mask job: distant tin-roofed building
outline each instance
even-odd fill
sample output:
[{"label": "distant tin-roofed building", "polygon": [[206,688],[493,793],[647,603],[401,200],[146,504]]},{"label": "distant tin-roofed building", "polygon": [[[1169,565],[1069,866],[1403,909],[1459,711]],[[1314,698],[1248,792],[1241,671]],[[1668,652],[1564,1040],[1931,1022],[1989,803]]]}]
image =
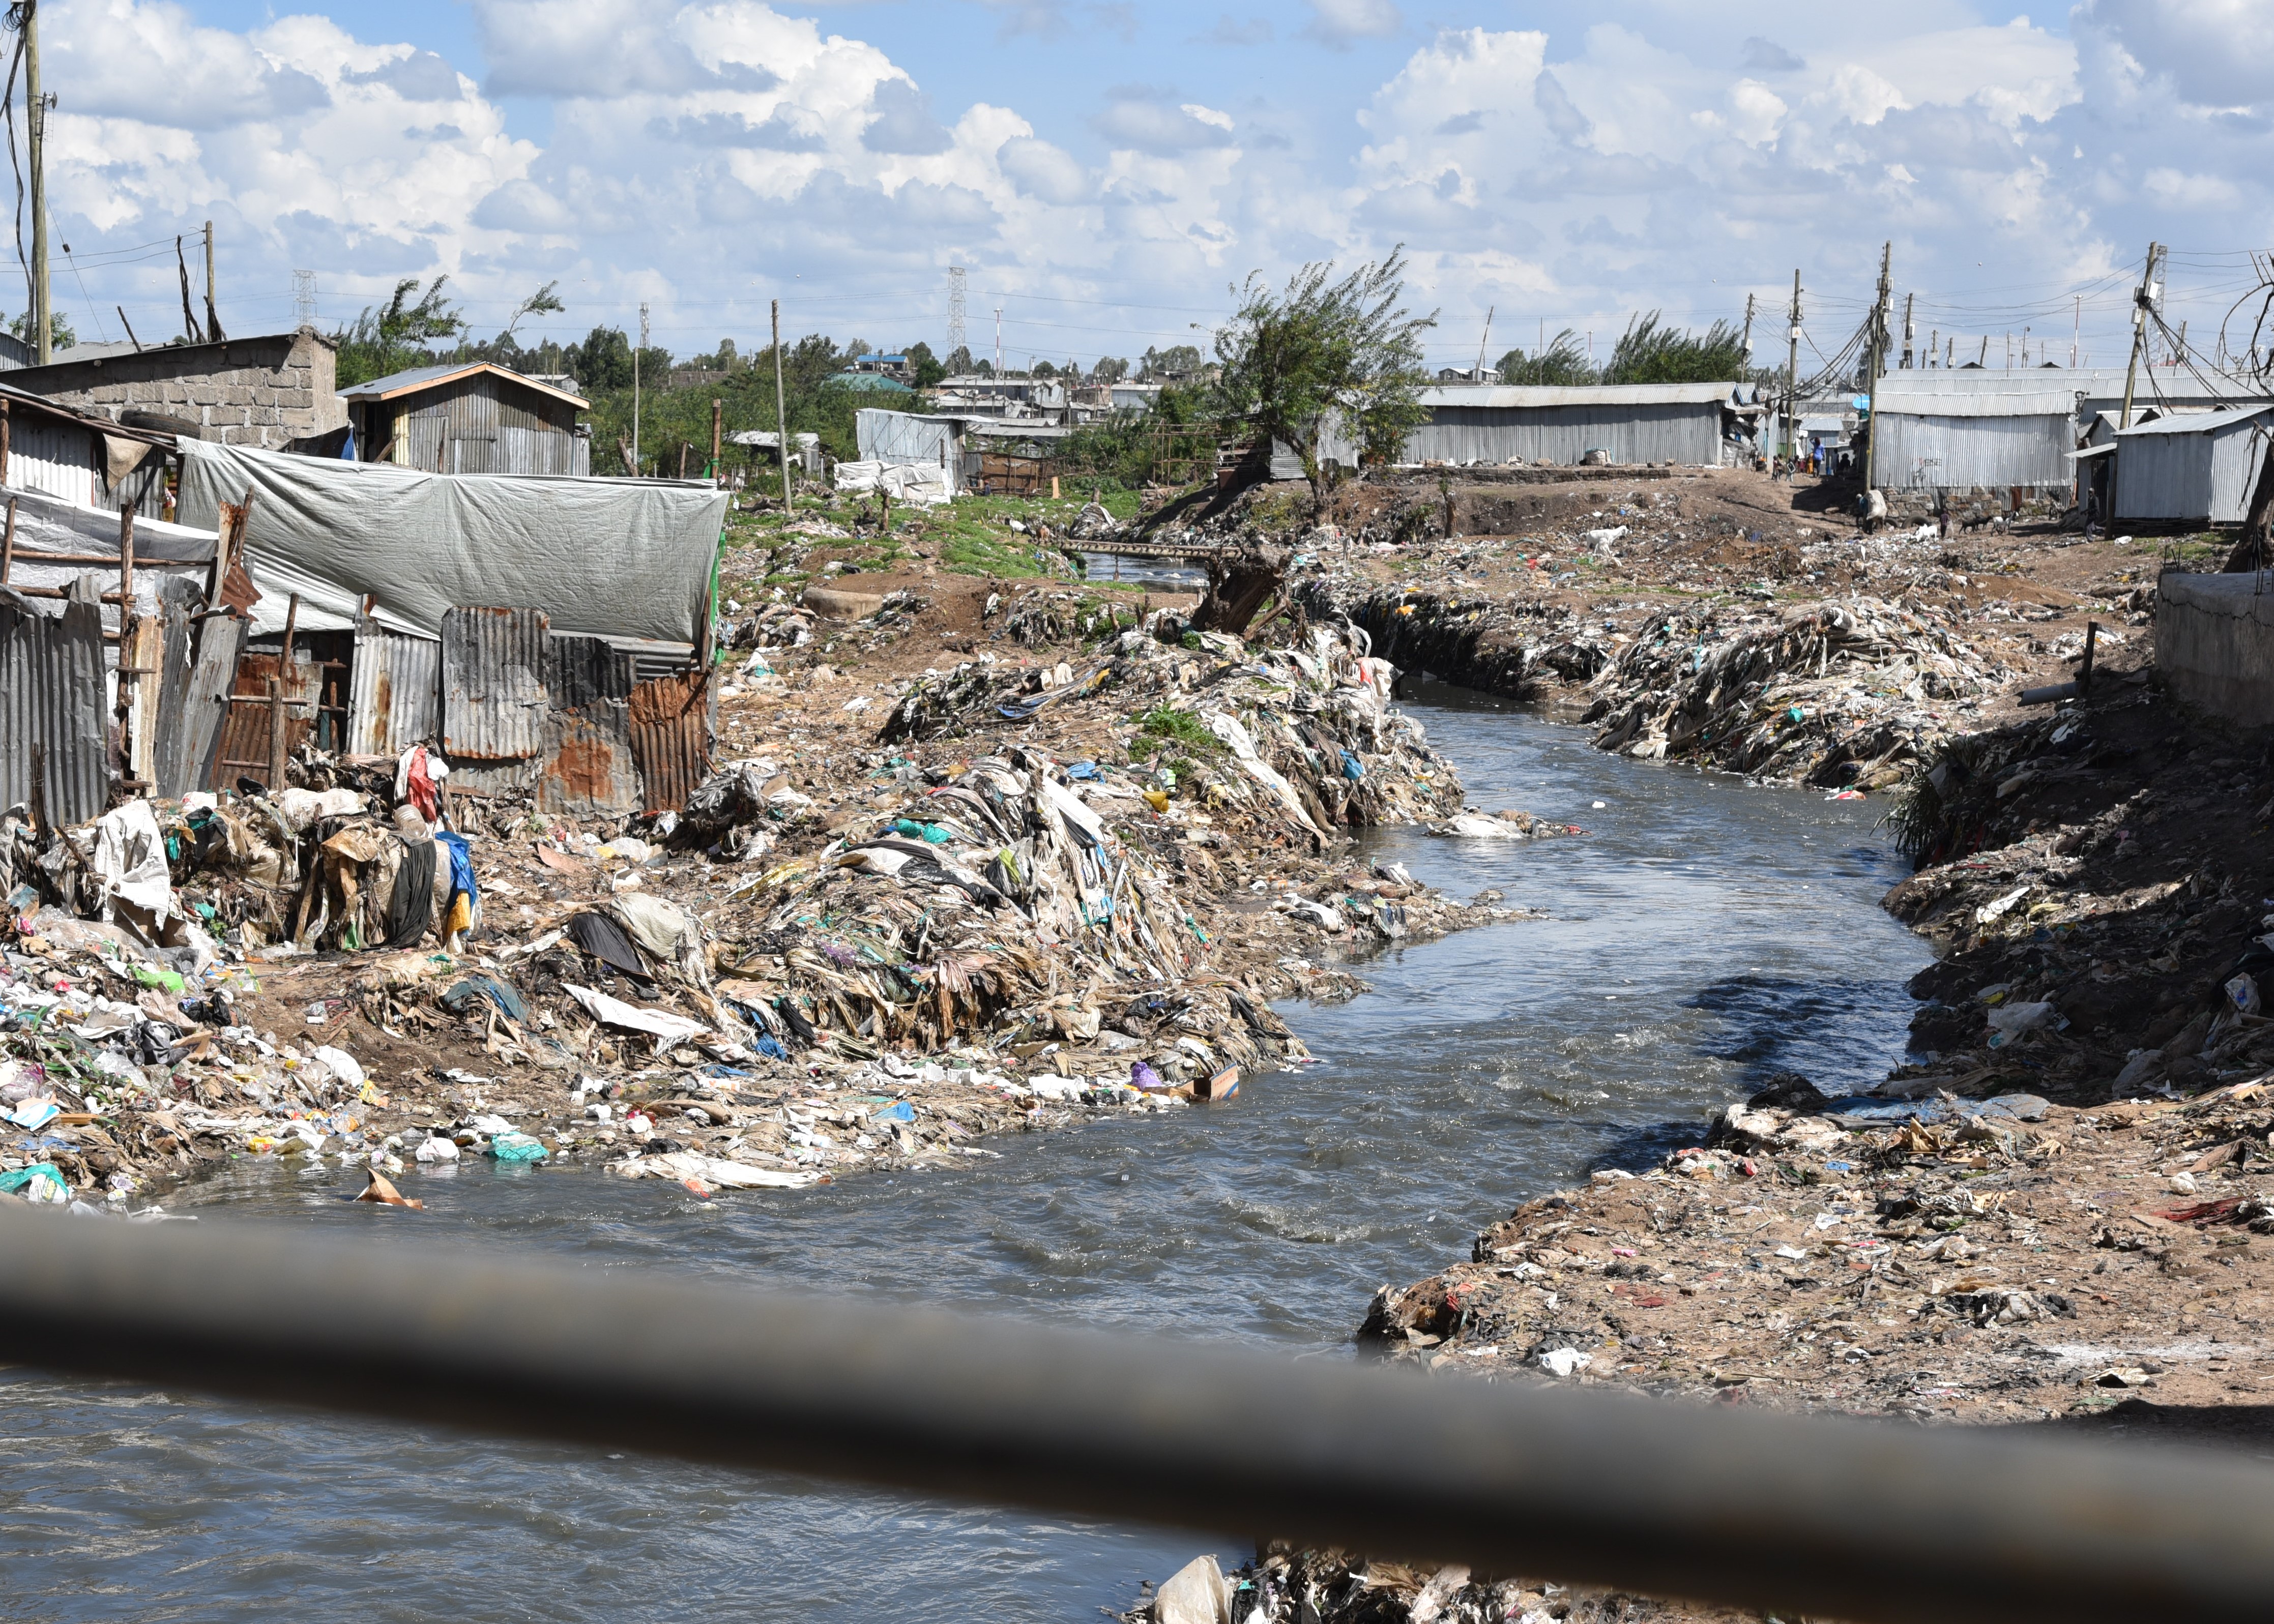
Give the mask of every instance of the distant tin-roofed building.
[{"label": "distant tin-roofed building", "polygon": [[[1748,433],[1758,410],[1754,386],[1732,382],[1566,387],[1446,384],[1423,388],[1418,399],[1428,419],[1409,434],[1400,461],[1410,463],[1504,464],[1512,462],[1575,465],[1579,463],[1719,465],[1733,436]],[[1354,466],[1359,460],[1357,447],[1343,433],[1325,436],[1321,456]]]},{"label": "distant tin-roofed building", "polygon": [[425,365],[373,380],[345,391],[352,431],[352,451],[356,461],[385,462],[437,473],[588,476],[591,470],[590,432],[576,420],[590,403],[569,391],[487,362]]}]

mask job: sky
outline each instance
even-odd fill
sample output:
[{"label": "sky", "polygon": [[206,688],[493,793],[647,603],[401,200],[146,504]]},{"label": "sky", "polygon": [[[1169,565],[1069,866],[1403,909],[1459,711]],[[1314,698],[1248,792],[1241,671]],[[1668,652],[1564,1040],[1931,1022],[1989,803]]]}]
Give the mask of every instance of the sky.
[{"label": "sky", "polygon": [[1986,357],[2123,363],[2131,288],[2151,238],[2172,249],[2165,316],[2207,350],[2274,238],[2274,10],[2266,0],[2098,0],[2039,15],[1945,0],[1790,13],[1713,0],[1599,0],[1586,6],[1439,0],[424,0],[303,8],[228,0],[41,0],[56,308],[88,337],[162,342],[183,328],[172,239],[214,223],[222,323],[239,334],[294,326],[296,272],[312,273],[317,323],[330,331],[410,276],[447,275],[478,337],[497,332],[529,292],[554,282],[566,312],[522,324],[523,342],[650,320],[652,341],[682,355],[764,345],[772,299],[787,333],[948,350],[950,267],[964,267],[968,346],[1013,366],[1208,341],[1246,278],[1404,252],[1412,304],[1437,313],[1430,363],[1461,366],[1570,327],[1601,357],[1638,312],[1686,324],[1743,320],[1752,295],[1756,361],[1781,365],[1795,270],[1803,281],[1802,366],[1836,351],[1864,318],[1886,245],[1898,316],[1915,299],[1916,335]]}]

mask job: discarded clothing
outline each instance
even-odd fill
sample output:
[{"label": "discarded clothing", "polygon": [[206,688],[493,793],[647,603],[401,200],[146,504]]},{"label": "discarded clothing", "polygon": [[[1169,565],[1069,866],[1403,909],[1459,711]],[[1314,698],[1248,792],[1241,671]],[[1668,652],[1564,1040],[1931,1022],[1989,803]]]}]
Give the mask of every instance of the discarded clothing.
[{"label": "discarded clothing", "polygon": [[414,746],[399,760],[396,784],[397,801],[409,801],[429,824],[435,821],[439,811],[439,793],[433,775],[430,773],[427,755],[423,746]]},{"label": "discarded clothing", "polygon": [[450,886],[444,931],[445,937],[470,929],[478,916],[478,891],[469,844],[463,836],[443,831],[433,838],[448,851],[450,864]]},{"label": "discarded clothing", "polygon": [[572,917],[565,926],[570,937],[582,951],[607,967],[643,982],[651,980],[651,974],[630,936],[617,920],[604,914],[588,913]]},{"label": "discarded clothing", "polygon": [[440,995],[440,1003],[451,1013],[463,1018],[477,1011],[485,1000],[495,1006],[510,1019],[525,1025],[530,1017],[525,1004],[514,988],[491,976],[472,976],[460,981]]},{"label": "discarded clothing", "polygon": [[401,946],[414,944],[424,935],[433,918],[433,898],[436,865],[436,846],[432,839],[406,843],[386,916],[386,941],[389,945]]}]

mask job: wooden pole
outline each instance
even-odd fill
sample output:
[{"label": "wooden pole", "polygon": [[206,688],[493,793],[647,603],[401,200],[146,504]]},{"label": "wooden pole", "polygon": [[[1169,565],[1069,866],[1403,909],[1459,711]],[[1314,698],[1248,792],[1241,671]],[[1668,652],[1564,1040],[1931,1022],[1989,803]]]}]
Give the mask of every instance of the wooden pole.
[{"label": "wooden pole", "polygon": [[17,517],[17,499],[11,497],[7,503],[4,536],[0,536],[0,585],[6,584],[11,569]]},{"label": "wooden pole", "polygon": [[712,429],[710,469],[711,477],[714,485],[720,483],[721,472],[720,465],[722,451],[723,400],[715,396],[712,403]]},{"label": "wooden pole", "polygon": [[285,785],[286,737],[284,704],[281,680],[272,675],[267,682],[269,718],[268,787],[272,794],[278,793]]},{"label": "wooden pole", "polygon": [[48,218],[45,174],[47,99],[41,86],[36,0],[21,8],[21,40],[25,60],[30,211],[32,214],[32,346],[35,364],[45,366],[53,359]]},{"label": "wooden pole", "polygon": [[205,225],[206,315],[207,334],[209,341],[219,342],[226,336],[218,318],[216,303],[215,237],[213,222],[207,221]]},{"label": "wooden pole", "polygon": [[789,444],[787,428],[783,363],[779,320],[779,300],[775,298],[772,304],[772,343],[776,380],[778,429],[778,452],[780,461],[785,515],[791,510],[791,477],[789,470]]},{"label": "wooden pole", "polygon": [[120,580],[122,632],[125,618],[132,614],[134,558],[134,505],[130,501],[121,511],[120,565]]},{"label": "wooden pole", "polygon": [[5,485],[9,477],[9,462],[11,435],[11,402],[0,399],[0,485]]},{"label": "wooden pole", "polygon": [[301,596],[297,592],[291,595],[288,606],[288,613],[282,637],[279,665],[280,673],[288,669],[291,660],[297,610]]}]

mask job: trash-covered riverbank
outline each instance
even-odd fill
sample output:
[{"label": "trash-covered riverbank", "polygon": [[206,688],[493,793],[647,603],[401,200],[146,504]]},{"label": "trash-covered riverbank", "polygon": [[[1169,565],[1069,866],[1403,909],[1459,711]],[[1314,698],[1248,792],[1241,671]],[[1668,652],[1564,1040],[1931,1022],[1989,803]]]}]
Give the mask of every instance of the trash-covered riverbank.
[{"label": "trash-covered riverbank", "polygon": [[721,765],[675,813],[614,822],[538,812],[526,793],[456,789],[438,750],[375,761],[300,750],[279,795],[253,785],[176,802],[130,801],[84,829],[55,831],[20,808],[6,825],[14,929],[5,954],[9,1106],[28,1137],[0,1151],[0,1176],[30,1193],[132,1207],[155,1187],[233,1155],[321,1156],[369,1166],[410,1199],[420,1169],[472,1155],[671,1179],[699,1192],[806,1185],[855,1170],[987,1154],[990,1134],[1221,1100],[1247,1074],[1307,1059],[1270,1004],[1285,996],[1348,997],[1367,952],[1500,916],[1491,895],[1465,904],[1344,855],[1352,828],[1465,817],[1458,773],[1388,701],[1394,672],[1358,633],[1321,627],[1255,642],[1186,631],[1173,605],[1038,638],[998,611],[968,633],[918,590],[825,597],[727,621],[717,678]]}]

